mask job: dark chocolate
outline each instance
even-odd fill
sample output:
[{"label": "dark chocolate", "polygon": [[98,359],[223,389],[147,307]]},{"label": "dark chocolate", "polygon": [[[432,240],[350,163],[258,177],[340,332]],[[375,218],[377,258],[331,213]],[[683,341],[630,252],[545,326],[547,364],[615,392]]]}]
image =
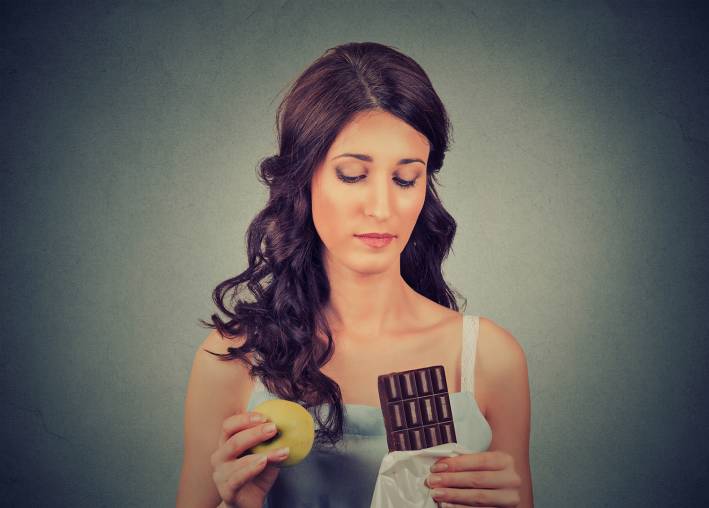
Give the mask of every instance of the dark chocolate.
[{"label": "dark chocolate", "polygon": [[439,365],[407,371],[396,372],[378,376],[378,387],[381,407],[385,425],[389,451],[417,450],[447,443],[456,442],[456,438],[444,367]]}]

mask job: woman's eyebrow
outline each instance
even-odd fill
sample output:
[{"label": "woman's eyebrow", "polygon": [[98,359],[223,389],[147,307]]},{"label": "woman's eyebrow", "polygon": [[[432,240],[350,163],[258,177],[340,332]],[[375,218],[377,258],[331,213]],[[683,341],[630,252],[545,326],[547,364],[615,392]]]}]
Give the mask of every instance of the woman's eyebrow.
[{"label": "woman's eyebrow", "polygon": [[[369,155],[365,154],[344,153],[330,159],[333,160],[342,157],[352,157],[364,161],[368,162],[372,162],[373,158]],[[397,164],[401,165],[402,164],[406,164],[418,162],[425,165],[425,163],[423,160],[416,158],[404,158],[399,160]]]}]

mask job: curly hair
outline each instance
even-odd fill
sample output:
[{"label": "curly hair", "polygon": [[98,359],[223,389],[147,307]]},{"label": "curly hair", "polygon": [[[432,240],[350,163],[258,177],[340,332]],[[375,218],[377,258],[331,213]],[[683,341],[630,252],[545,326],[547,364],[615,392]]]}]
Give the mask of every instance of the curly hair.
[{"label": "curly hair", "polygon": [[[259,181],[269,187],[269,201],[250,224],[246,233],[248,268],[240,274],[217,285],[212,294],[214,304],[229,318],[225,323],[216,313],[211,316],[211,323],[199,320],[206,327],[218,330],[221,336],[229,339],[244,338],[241,347],[228,347],[228,354],[210,353],[225,361],[237,359],[247,362],[251,378],[258,376],[268,390],[283,399],[298,401],[312,412],[317,422],[316,443],[334,445],[342,438],[345,410],[338,384],[319,370],[333,355],[335,344],[322,308],[329,302],[330,287],[322,261],[322,243],[313,224],[311,212],[310,186],[313,173],[339,132],[357,113],[372,110],[386,111],[401,119],[426,136],[431,146],[427,166],[425,202],[408,242],[400,256],[401,277],[416,292],[457,312],[456,291],[450,289],[443,278],[441,266],[450,251],[456,230],[456,222],[444,208],[433,185],[448,150],[451,126],[447,114],[426,73],[416,62],[393,47],[371,42],[352,42],[328,49],[293,82],[277,109],[276,120],[279,154],[259,160]],[[242,284],[250,291],[249,299],[239,298]],[[325,419],[315,408],[328,407]]]}]

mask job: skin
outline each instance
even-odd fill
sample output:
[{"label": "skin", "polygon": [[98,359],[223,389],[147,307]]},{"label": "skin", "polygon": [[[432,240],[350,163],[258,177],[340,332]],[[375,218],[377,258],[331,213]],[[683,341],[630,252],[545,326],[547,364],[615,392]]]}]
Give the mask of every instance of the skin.
[{"label": "skin", "polygon": [[[313,221],[323,244],[323,258],[331,289],[331,299],[325,311],[336,343],[334,358],[321,370],[339,384],[345,403],[379,407],[376,384],[368,382],[382,372],[405,370],[436,363],[443,364],[451,379],[452,391],[460,391],[460,354],[462,315],[416,293],[400,276],[400,258],[424,204],[426,185],[426,168],[430,147],[426,137],[395,116],[383,111],[369,111],[357,115],[343,128],[314,172],[311,187]],[[504,506],[533,507],[531,479],[528,454],[530,421],[529,387],[526,361],[523,349],[511,334],[491,320],[481,317],[475,373],[475,397],[494,434],[489,451],[440,460],[435,464],[446,464],[448,470],[430,475],[426,485],[434,489],[434,498],[451,506]],[[397,236],[386,247],[370,248],[353,235],[370,232],[387,232]],[[364,161],[354,157],[337,157],[345,153],[368,155],[372,160]],[[418,159],[422,162],[402,163],[402,159]],[[345,182],[337,176],[349,177],[354,183]],[[409,181],[415,181],[413,186],[401,187]]]}]

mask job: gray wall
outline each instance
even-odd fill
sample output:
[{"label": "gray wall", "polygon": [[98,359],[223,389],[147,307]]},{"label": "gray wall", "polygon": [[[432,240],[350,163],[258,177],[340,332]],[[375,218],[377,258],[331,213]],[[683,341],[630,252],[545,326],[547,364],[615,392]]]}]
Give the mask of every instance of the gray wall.
[{"label": "gray wall", "polygon": [[192,356],[207,332],[196,322],[212,313],[211,288],[245,268],[244,231],[267,197],[254,174],[258,159],[274,152],[274,112],[285,86],[327,48],[348,41],[376,41],[397,46],[425,68],[453,118],[454,144],[441,173],[441,197],[459,225],[453,253],[444,266],[448,281],[468,298],[467,313],[485,315],[512,331],[527,352],[533,404],[531,458],[537,507],[698,506],[707,502],[709,443],[701,429],[706,425],[707,302],[709,114],[706,9],[668,7],[671,2],[518,3],[500,2],[225,2],[206,4],[155,2],[91,2],[85,7],[67,7],[64,2],[3,4],[1,13],[2,279],[4,317],[0,362],[3,409],[0,496],[12,506],[173,506],[181,459],[183,399]]}]

